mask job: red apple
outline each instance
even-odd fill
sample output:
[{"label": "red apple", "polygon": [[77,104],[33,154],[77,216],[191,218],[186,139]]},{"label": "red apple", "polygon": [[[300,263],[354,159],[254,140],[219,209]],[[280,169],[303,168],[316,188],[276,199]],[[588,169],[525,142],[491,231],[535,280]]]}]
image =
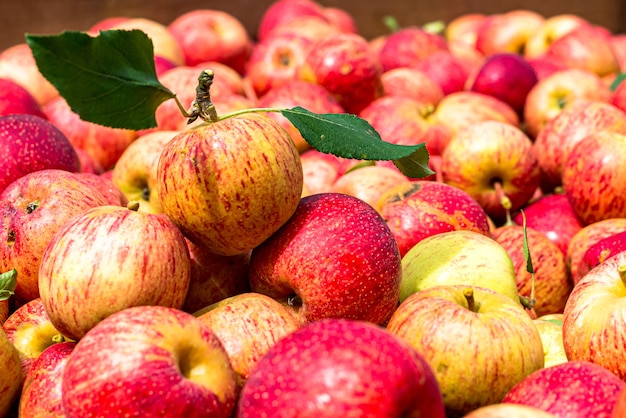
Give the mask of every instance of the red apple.
[{"label": "red apple", "polygon": [[42,111],[41,107],[34,97],[29,91],[13,80],[4,78],[0,78],[0,115],[17,114],[28,114],[45,118],[46,116]]},{"label": "red apple", "polygon": [[487,56],[497,53],[509,52],[512,53],[523,53],[526,44],[531,36],[542,27],[545,19],[542,15],[534,11],[527,9],[516,9],[506,12],[490,15],[483,23],[477,31],[476,40],[476,49]]},{"label": "red apple", "polygon": [[413,65],[413,67],[423,72],[433,80],[437,82],[445,95],[464,90],[467,81],[470,74],[474,71],[475,65],[455,55],[450,50],[436,50]]},{"label": "red apple", "polygon": [[542,25],[533,33],[528,38],[523,52],[525,57],[528,59],[540,57],[544,55],[551,45],[554,42],[576,28],[583,25],[589,25],[589,22],[581,16],[569,13],[561,13],[545,18]]},{"label": "red apple", "polygon": [[626,388],[624,388],[620,393],[616,402],[610,418],[622,418],[626,416]]},{"label": "red apple", "polygon": [[527,58],[527,61],[535,71],[537,75],[538,80],[544,79],[558,71],[565,70],[568,68],[562,63],[555,62],[554,60],[548,58],[544,55],[541,56],[532,58]]},{"label": "red apple", "polygon": [[381,75],[381,79],[383,91],[383,96],[404,96],[426,103],[431,103],[436,106],[443,98],[444,94],[439,84],[422,71],[411,67],[400,67],[385,72]]},{"label": "red apple", "polygon": [[580,276],[583,277],[591,270],[606,260],[613,255],[626,250],[626,231],[623,231],[599,240],[599,241],[587,248],[583,256],[582,262],[578,271]]},{"label": "red apple", "polygon": [[243,74],[246,63],[252,49],[253,42],[242,22],[235,16],[227,12],[215,9],[202,9],[198,8],[184,13],[176,17],[168,26],[168,30],[179,44],[184,56],[184,64],[192,66],[208,61],[215,61],[225,64]]},{"label": "red apple", "polygon": [[33,364],[30,372],[25,378],[24,384],[19,401],[19,415],[25,417],[33,417],[44,416],[52,418],[61,418],[66,416],[62,404],[62,393],[61,385],[63,372],[71,353],[76,345],[76,342],[62,342],[49,347],[43,351],[39,357]]},{"label": "red apple", "polygon": [[234,410],[236,391],[235,377],[226,352],[216,335],[198,319],[187,313],[174,309],[161,306],[138,306],[125,309],[104,319],[78,342],[66,364],[62,380],[62,404],[68,418],[90,416],[137,415],[167,417],[195,417],[210,416],[218,418],[231,417]]},{"label": "red apple", "polygon": [[26,114],[16,114],[0,116],[0,153],[5,157],[0,160],[0,193],[13,181],[31,172],[46,169],[58,169],[73,172],[80,172],[80,161],[72,145],[66,136],[50,122],[43,118]]},{"label": "red apple", "polygon": [[0,247],[0,273],[15,268],[19,274],[16,290],[16,298],[23,303],[39,297],[38,277],[42,255],[56,231],[72,217],[92,208],[108,204],[108,200],[93,185],[89,185],[74,174],[63,170],[40,170],[26,175],[15,181],[0,194],[0,209],[2,214],[0,220],[2,239]]},{"label": "red apple", "polygon": [[330,192],[347,194],[359,198],[374,207],[382,195],[390,189],[403,184],[409,184],[410,180],[396,168],[380,165],[368,165],[370,166],[357,167],[350,170],[341,175],[330,188]]},{"label": "red apple", "polygon": [[128,200],[121,190],[117,188],[110,178],[92,173],[82,173],[74,173],[77,179],[99,191],[106,200],[107,204],[118,206],[125,206],[128,204]]},{"label": "red apple", "polygon": [[453,18],[448,22],[444,30],[444,34],[447,44],[459,42],[475,48],[478,30],[488,16],[482,13],[464,13]]},{"label": "red apple", "polygon": [[626,33],[616,33],[611,36],[610,41],[613,51],[618,61],[621,72],[622,71],[626,70]]},{"label": "red apple", "polygon": [[110,16],[112,17],[107,17],[100,19],[90,26],[87,32],[94,35],[97,35],[99,31],[108,30],[112,28],[116,25],[130,18],[126,16]]},{"label": "red apple", "polygon": [[380,60],[383,71],[388,71],[395,68],[402,67],[410,67],[414,66],[420,61],[435,51],[448,50],[446,39],[441,35],[432,33],[420,27],[414,26],[408,26],[400,29],[386,36],[379,53]]},{"label": "red apple", "polygon": [[344,33],[359,33],[357,22],[355,17],[349,12],[343,8],[335,7],[328,6],[323,8],[323,13],[324,17],[328,20],[331,25],[335,27],[340,31]]},{"label": "red apple", "polygon": [[552,366],[536,371],[522,380],[508,392],[501,402],[520,404],[534,407],[561,417],[584,418],[591,417],[610,416],[620,390],[624,388],[626,384],[607,370],[590,362],[570,361],[565,363]]},{"label": "red apple", "polygon": [[22,384],[22,379],[20,361],[18,350],[16,349],[7,337],[4,331],[0,330],[0,364],[2,364],[3,373],[0,376],[0,416],[8,416],[10,410],[14,403],[19,397]]},{"label": "red apple", "polygon": [[252,251],[249,275],[252,290],[292,304],[299,314],[308,322],[330,317],[360,319],[380,324],[388,319],[397,305],[401,275],[401,259],[395,239],[385,221],[370,205],[359,199],[345,194],[323,193],[302,198],[293,216],[275,233]]},{"label": "red apple", "polygon": [[329,192],[332,186],[339,177],[343,174],[342,161],[340,158],[332,154],[323,153],[315,149],[310,149],[305,151],[300,155],[303,173],[303,182],[307,189],[309,194],[324,193]]},{"label": "red apple", "polygon": [[282,25],[302,17],[310,16],[326,22],[324,14],[324,7],[315,1],[311,0],[280,0],[273,3],[266,7],[260,19],[257,31],[257,38],[261,43],[267,38],[273,30]]},{"label": "red apple", "polygon": [[186,242],[177,227],[166,216],[143,213],[122,207],[102,206],[87,211],[70,219],[56,232],[42,256],[39,272],[39,286],[41,297],[51,321],[63,335],[76,340],[82,337],[101,320],[120,310],[133,306],[146,305],[159,305],[180,309],[183,305],[190,281],[190,257]]},{"label": "red apple", "polygon": [[557,416],[541,410],[537,408],[525,405],[499,402],[497,403],[478,408],[463,416],[463,418],[557,418]]},{"label": "red apple", "polygon": [[80,172],[91,173],[99,175],[103,173],[104,169],[98,160],[88,153],[83,149],[75,147],[74,148],[80,162]]},{"label": "red apple", "polygon": [[155,63],[155,69],[157,77],[160,77],[164,72],[169,70],[177,66],[177,65],[168,59],[160,56],[156,56],[154,57]]},{"label": "red apple", "polygon": [[260,360],[248,379],[239,399],[237,417],[241,418],[262,416],[283,417],[300,416],[335,417],[353,414],[375,418],[411,416],[445,417],[441,395],[432,370],[421,355],[390,333],[370,323],[344,319],[327,319],[314,322],[282,338]]}]

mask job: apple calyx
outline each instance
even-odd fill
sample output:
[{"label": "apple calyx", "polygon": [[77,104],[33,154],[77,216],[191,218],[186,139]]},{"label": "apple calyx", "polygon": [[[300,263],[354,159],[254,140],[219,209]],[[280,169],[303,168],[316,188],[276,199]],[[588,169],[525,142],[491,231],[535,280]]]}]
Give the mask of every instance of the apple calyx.
[{"label": "apple calyx", "polygon": [[17,271],[15,268],[1,274],[0,275],[0,301],[8,300],[14,293],[17,283]]},{"label": "apple calyx", "polygon": [[467,303],[468,310],[477,313],[480,308],[480,303],[476,302],[474,296],[474,289],[470,287],[464,289],[463,294]]},{"label": "apple calyx", "polygon": [[35,201],[29,203],[26,207],[26,211],[29,215],[30,214],[36,210],[39,206],[40,203],[39,200],[35,200]]}]

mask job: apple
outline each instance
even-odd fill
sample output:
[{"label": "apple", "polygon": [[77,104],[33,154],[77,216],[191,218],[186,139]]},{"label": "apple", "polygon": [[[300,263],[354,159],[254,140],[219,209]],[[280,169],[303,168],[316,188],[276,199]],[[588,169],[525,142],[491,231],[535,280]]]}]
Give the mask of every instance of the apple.
[{"label": "apple", "polygon": [[64,336],[77,341],[103,319],[124,308],[141,305],[155,305],[182,308],[188,289],[190,277],[190,256],[184,237],[175,225],[165,216],[144,213],[118,206],[101,206],[89,210],[68,220],[57,231],[48,245],[41,259],[39,274],[39,287],[41,298],[52,323]]},{"label": "apple", "polygon": [[626,33],[614,33],[610,38],[610,42],[614,53],[618,61],[621,72],[626,69]]},{"label": "apple", "polygon": [[485,212],[475,199],[461,189],[444,183],[425,180],[415,180],[410,182],[393,187],[383,194],[374,206],[387,222],[395,238],[402,256],[406,254],[413,246],[425,238],[439,233],[457,230],[470,230],[487,235],[491,234],[488,218]]},{"label": "apple", "polygon": [[248,252],[264,241],[289,219],[296,209],[302,193],[303,177],[299,154],[290,136],[277,122],[263,115],[252,113],[229,118],[182,132],[167,143],[161,155],[157,169],[157,189],[164,213],[173,221],[192,242],[202,245],[210,251],[223,255],[235,255]]},{"label": "apple", "polygon": [[191,314],[163,306],[137,306],[124,309],[102,320],[79,341],[67,362],[62,379],[62,404],[67,417],[134,415],[170,417],[191,417],[212,416],[218,418],[231,417],[234,410],[236,391],[235,377],[226,352],[216,335],[205,325]]},{"label": "apple", "polygon": [[128,200],[121,190],[117,187],[115,185],[111,179],[98,174],[81,172],[79,173],[75,173],[76,178],[80,181],[92,187],[100,192],[106,200],[107,204],[119,206],[125,206],[128,204]]},{"label": "apple", "polygon": [[307,189],[309,194],[313,194],[329,192],[332,186],[335,182],[344,172],[342,159],[332,154],[327,154],[315,149],[308,149],[300,154],[301,163],[303,172],[303,182]]},{"label": "apple", "polygon": [[83,213],[89,209],[108,204],[108,200],[93,186],[80,179],[76,174],[61,170],[40,170],[25,175],[14,182],[0,194],[0,229],[2,236],[0,248],[0,273],[15,268],[18,274],[17,286],[15,290],[15,297],[23,303],[39,297],[38,276],[42,256],[48,244],[58,229],[73,216]]},{"label": "apple", "polygon": [[336,27],[329,21],[325,17],[321,19],[316,16],[300,16],[290,21],[281,23],[280,25],[273,29],[269,37],[262,40],[263,42],[271,37],[290,37],[294,35],[302,36],[314,44],[324,39],[329,36],[343,33],[340,29]]},{"label": "apple", "polygon": [[478,408],[463,416],[463,418],[557,418],[557,416],[541,410],[537,408],[529,406],[517,404],[500,402]]},{"label": "apple", "polygon": [[[259,99],[257,105],[262,108],[291,108],[300,106],[312,112],[321,114],[336,113],[344,113],[344,109],[339,103],[335,96],[333,95],[321,85],[315,83],[294,79],[292,80],[287,80],[279,86],[275,86]],[[299,130],[286,118],[282,114],[274,112],[268,112],[267,117],[275,120],[286,130],[294,142],[296,147],[300,153],[312,147],[307,142],[302,136]]]},{"label": "apple", "polygon": [[248,273],[250,253],[227,256],[215,254],[205,248],[186,239],[190,255],[191,267],[189,288],[183,305],[182,310],[192,313],[225,299],[239,294],[249,292],[250,286],[248,279]]},{"label": "apple", "polygon": [[541,185],[544,190],[551,191],[562,184],[563,166],[572,149],[579,142],[588,135],[600,131],[611,131],[626,134],[626,114],[618,108],[606,102],[594,100],[580,99],[568,105],[540,129],[534,141],[533,147],[541,169]]},{"label": "apple", "polygon": [[236,377],[239,390],[241,389],[261,358],[282,338],[290,334],[300,328],[301,324],[297,317],[279,302],[265,295],[249,292],[225,298],[193,314],[214,332],[222,343],[228,355]]},{"label": "apple", "polygon": [[80,148],[74,147],[74,151],[75,151],[78,157],[80,164],[80,172],[87,173],[91,173],[99,175],[105,171],[99,161],[89,154],[84,150]]},{"label": "apple", "polygon": [[565,64],[557,62],[549,58],[544,55],[540,55],[542,56],[531,58],[527,58],[527,61],[535,71],[537,76],[538,80],[541,80],[555,73],[555,72],[568,69]]},{"label": "apple", "polygon": [[531,138],[535,138],[548,121],[556,116],[569,104],[578,99],[585,99],[608,102],[611,96],[611,92],[609,88],[597,74],[579,69],[566,69],[555,73],[538,81],[537,83],[528,93],[524,110],[524,119],[526,123],[526,131]]},{"label": "apple", "polygon": [[[550,314],[562,313],[568,297],[573,287],[572,282],[567,269],[565,256],[560,249],[541,232],[527,226],[525,231],[522,225],[511,224],[498,227],[491,232],[491,236],[506,250],[514,264],[519,294],[527,297],[531,294],[532,284],[534,280],[536,302],[533,306],[535,313],[539,316]],[[528,250],[531,258],[534,272],[534,279],[527,269],[527,262],[524,250],[524,234],[527,238]]]},{"label": "apple", "polygon": [[0,78],[0,115],[17,114],[28,114],[45,118],[45,115],[42,111],[41,107],[32,94],[21,85],[12,79]]},{"label": "apple", "polygon": [[452,18],[446,25],[444,31],[444,36],[448,44],[455,43],[463,43],[475,49],[478,30],[488,17],[486,14],[480,13],[463,13]]},{"label": "apple", "polygon": [[88,28],[87,32],[94,35],[97,35],[99,31],[108,30],[112,28],[116,25],[128,19],[128,16],[116,15],[118,16],[112,16],[106,17],[99,19]]},{"label": "apple", "polygon": [[260,18],[256,37],[259,42],[263,42],[277,28],[283,25],[303,17],[313,17],[325,22],[328,20],[325,15],[324,6],[313,0],[281,0],[279,1],[274,1],[265,8]]},{"label": "apple", "polygon": [[384,72],[400,67],[413,67],[420,61],[435,51],[448,50],[446,39],[442,35],[429,32],[422,27],[412,26],[407,26],[400,29],[387,35],[384,40],[378,55]]},{"label": "apple", "polygon": [[34,363],[44,350],[50,346],[57,343],[63,342],[65,339],[50,321],[42,301],[40,298],[36,298],[16,308],[2,325],[3,331],[19,352],[22,370],[22,377],[26,379]]},{"label": "apple", "polygon": [[164,72],[176,67],[177,65],[168,59],[161,56],[156,56],[154,57],[155,65],[155,70],[157,77],[160,77]]},{"label": "apple", "polygon": [[40,106],[44,105],[59,94],[55,87],[42,75],[38,68],[31,50],[26,42],[21,42],[0,51],[0,78],[12,80],[20,85],[32,95]]},{"label": "apple", "polygon": [[[527,204],[539,186],[540,172],[536,157],[532,151],[532,141],[521,129],[506,123],[492,120],[474,123],[459,131],[446,147],[442,155],[441,168],[443,181],[461,189],[477,200],[489,217],[497,223],[505,219],[507,211],[514,211]],[[510,205],[504,204],[503,199],[507,199]]]},{"label": "apple", "polygon": [[[523,207],[527,227],[532,228],[542,233],[559,248],[567,258],[568,247],[571,239],[579,230],[583,228],[583,225],[574,212],[567,196],[562,193],[551,193],[532,200]],[[518,225],[522,225],[524,221],[521,212],[518,211],[512,215],[512,221]]]},{"label": "apple", "polygon": [[13,404],[19,397],[22,384],[22,374],[19,355],[18,351],[7,337],[4,331],[0,329],[0,364],[2,364],[3,373],[0,378],[0,416],[7,416]]},{"label": "apple", "polygon": [[324,16],[332,26],[336,27],[340,32],[347,33],[359,33],[357,22],[355,17],[348,11],[342,8],[329,6],[325,6],[322,11]]},{"label": "apple", "polygon": [[166,27],[180,46],[184,57],[184,64],[192,66],[208,61],[215,61],[225,64],[243,74],[247,60],[252,49],[253,42],[244,25],[238,18],[227,12],[215,9],[208,9],[198,8],[179,15]]},{"label": "apple", "polygon": [[571,239],[568,248],[566,259],[574,285],[584,276],[587,271],[584,257],[587,250],[602,240],[622,232],[626,231],[626,218],[612,218],[606,220],[598,221],[588,225],[583,226]]},{"label": "apple", "polygon": [[469,90],[488,95],[503,101],[508,104],[522,117],[528,93],[535,85],[538,81],[537,75],[533,67],[521,55],[514,53],[495,53],[485,58],[482,64],[468,77],[466,86]]},{"label": "apple", "polygon": [[351,33],[339,33],[325,37],[315,43],[308,52],[304,62],[297,71],[299,79],[319,84],[336,97],[343,109],[347,112],[357,114],[374,99],[380,96],[382,92],[381,75],[382,71],[381,62],[377,54],[372,51],[367,40],[362,35]]},{"label": "apple", "polygon": [[328,317],[359,319],[381,324],[387,320],[397,306],[401,276],[401,257],[394,237],[385,221],[372,206],[355,197],[337,193],[322,193],[302,198],[293,216],[276,232],[252,251],[249,270],[251,290],[287,302],[307,323]]},{"label": "apple", "polygon": [[582,277],[595,267],[600,264],[613,255],[626,250],[626,230],[601,239],[592,245],[588,247],[584,253],[582,261],[579,266],[578,275]]},{"label": "apple", "polygon": [[475,64],[464,59],[454,54],[449,50],[437,50],[415,63],[413,67],[423,72],[433,80],[437,82],[445,95],[464,90],[467,81],[470,75],[475,69]]},{"label": "apple", "polygon": [[525,44],[524,55],[527,59],[535,58],[543,56],[550,47],[553,42],[570,32],[577,27],[590,24],[588,20],[576,14],[568,13],[561,13],[545,18],[542,25],[536,31],[530,35]]},{"label": "apple", "polygon": [[74,147],[82,149],[98,161],[104,170],[112,168],[126,148],[136,139],[137,134],[133,130],[113,128],[80,119],[79,115],[72,110],[64,98],[59,96],[44,105],[43,110],[49,121],[63,133]]},{"label": "apple", "polygon": [[425,103],[431,103],[436,106],[443,98],[444,94],[441,86],[424,72],[416,68],[408,67],[400,67],[385,72],[381,74],[381,80],[383,92],[382,96],[393,96],[395,95],[406,96]]},{"label": "apple", "polygon": [[626,252],[620,252],[609,258],[594,269],[590,271],[576,283],[563,312],[563,342],[567,358],[571,361],[588,361],[599,365],[621,379],[626,378],[626,364],[624,360],[624,354],[621,343],[624,339],[624,317],[626,297],[626,282],[624,265],[626,265]]},{"label": "apple", "polygon": [[600,131],[589,135],[573,146],[564,163],[562,175],[563,187],[574,211],[584,224],[590,224],[605,219],[626,217],[626,201],[622,192],[622,186],[626,180],[626,134],[607,131]]},{"label": "apple", "polygon": [[463,284],[432,287],[419,291],[406,298],[396,310],[386,326],[387,330],[406,341],[418,352],[422,354],[433,370],[439,384],[447,412],[454,414],[465,414],[480,407],[499,402],[516,383],[544,366],[544,355],[540,336],[532,320],[519,303],[498,292],[477,286]]},{"label": "apple", "polygon": [[65,417],[62,404],[61,384],[63,372],[76,343],[67,341],[56,344],[45,349],[33,364],[30,372],[25,378],[19,401],[19,416],[26,417]]},{"label": "apple", "polygon": [[544,351],[544,367],[549,367],[557,364],[561,364],[568,361],[564,348],[562,327],[563,323],[563,313],[557,313],[555,314],[550,314],[542,315],[533,320],[534,323],[541,337]]},{"label": "apple", "polygon": [[14,114],[10,115],[0,116],[0,152],[4,157],[0,162],[0,193],[13,181],[31,172],[46,169],[59,169],[74,172],[80,171],[80,161],[72,145],[66,136],[54,125],[45,119],[37,116],[25,114]]},{"label": "apple", "polygon": [[615,404],[610,418],[623,418],[626,414],[626,388],[623,388],[618,397],[618,399]]},{"label": "apple", "polygon": [[238,403],[236,418],[270,416],[278,418],[296,416],[336,417],[349,415],[364,416],[375,418],[413,416],[446,417],[441,394],[432,370],[421,354],[412,349],[409,345],[384,329],[367,322],[337,318],[320,320],[302,327],[276,342],[258,362],[243,388]]},{"label": "apple", "polygon": [[534,407],[561,417],[592,417],[609,416],[615,403],[620,390],[624,388],[626,384],[607,370],[592,363],[581,361],[571,361],[541,369],[529,375],[512,388],[503,399],[503,402],[521,404]]},{"label": "apple", "polygon": [[492,238],[482,233],[468,230],[456,230],[436,234],[423,239],[413,246],[402,258],[402,268],[403,272],[400,287],[400,302],[404,301],[413,294],[435,286],[450,285],[460,285],[477,286],[490,289],[507,296],[515,302],[520,303],[516,282],[515,268],[511,259],[505,248]]},{"label": "apple", "polygon": [[542,15],[534,11],[527,9],[515,9],[509,11],[490,15],[478,29],[476,36],[476,49],[486,56],[505,52],[523,54],[526,44],[531,36],[535,33],[543,26],[545,19]]}]

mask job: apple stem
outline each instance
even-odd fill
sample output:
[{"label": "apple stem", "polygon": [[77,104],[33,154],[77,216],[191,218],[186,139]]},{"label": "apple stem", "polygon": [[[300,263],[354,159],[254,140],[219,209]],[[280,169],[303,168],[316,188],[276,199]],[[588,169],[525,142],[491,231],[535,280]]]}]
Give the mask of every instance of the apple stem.
[{"label": "apple stem", "polygon": [[53,343],[59,343],[64,342],[66,341],[65,337],[62,334],[58,333],[60,334],[55,334],[52,338]]},{"label": "apple stem", "polygon": [[626,287],[626,265],[620,265],[618,268],[618,272],[622,281],[622,282]]},{"label": "apple stem", "polygon": [[469,310],[473,312],[477,312],[480,307],[480,304],[475,301],[473,288],[467,288],[463,291],[463,295],[465,298],[467,303],[468,309]]},{"label": "apple stem", "polygon": [[132,200],[134,201],[129,201],[127,204],[127,209],[134,211],[138,211],[140,205],[141,204],[137,201]]},{"label": "apple stem", "polygon": [[219,120],[215,107],[211,101],[210,92],[210,88],[213,82],[214,77],[214,73],[211,69],[202,70],[198,79],[198,84],[196,88],[196,97],[187,111],[185,109],[176,96],[174,98],[182,114],[188,119],[186,124],[190,124],[193,122],[199,117],[206,122],[213,123]]},{"label": "apple stem", "polygon": [[500,181],[494,182],[494,187],[501,204],[505,210],[506,214],[506,218],[505,225],[514,225],[514,222],[512,220],[510,212],[512,207],[512,203],[504,191],[502,185]]}]

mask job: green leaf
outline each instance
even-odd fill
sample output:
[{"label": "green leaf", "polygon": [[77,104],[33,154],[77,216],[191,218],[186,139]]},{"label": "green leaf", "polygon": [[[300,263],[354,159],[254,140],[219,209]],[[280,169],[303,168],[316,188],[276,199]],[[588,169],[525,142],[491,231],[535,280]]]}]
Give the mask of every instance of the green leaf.
[{"label": "green leaf", "polygon": [[31,49],[40,72],[55,86],[74,112],[84,120],[115,128],[136,129],[144,129],[156,127],[155,110],[164,101],[176,96],[157,80],[152,40],[141,30],[102,30],[98,36],[91,36],[83,32],[68,31],[55,35],[38,35],[26,34],[26,41]]},{"label": "green leaf", "polygon": [[617,75],[617,76],[611,84],[610,87],[610,89],[613,93],[621,83],[626,77],[626,73],[621,73]]},{"label": "green leaf", "polygon": [[13,269],[1,274],[0,275],[0,302],[7,299],[14,294],[15,289],[17,284],[17,269]]},{"label": "green leaf", "polygon": [[333,114],[317,114],[309,111],[302,107],[297,107],[290,109],[281,109],[280,112],[299,130],[303,137],[311,146],[319,151],[345,158],[364,160],[393,160],[394,164],[406,175],[413,178],[422,178],[434,173],[428,166],[428,152],[423,143],[412,146],[394,144],[383,141],[378,133],[367,121],[354,115],[341,113]]},{"label": "green leaf", "polygon": [[534,274],[534,270],[532,262],[532,259],[529,248],[527,234],[526,218],[523,210],[519,210],[522,216],[523,222],[522,229],[523,227],[523,250],[524,256],[526,260],[526,268],[528,273]]}]

